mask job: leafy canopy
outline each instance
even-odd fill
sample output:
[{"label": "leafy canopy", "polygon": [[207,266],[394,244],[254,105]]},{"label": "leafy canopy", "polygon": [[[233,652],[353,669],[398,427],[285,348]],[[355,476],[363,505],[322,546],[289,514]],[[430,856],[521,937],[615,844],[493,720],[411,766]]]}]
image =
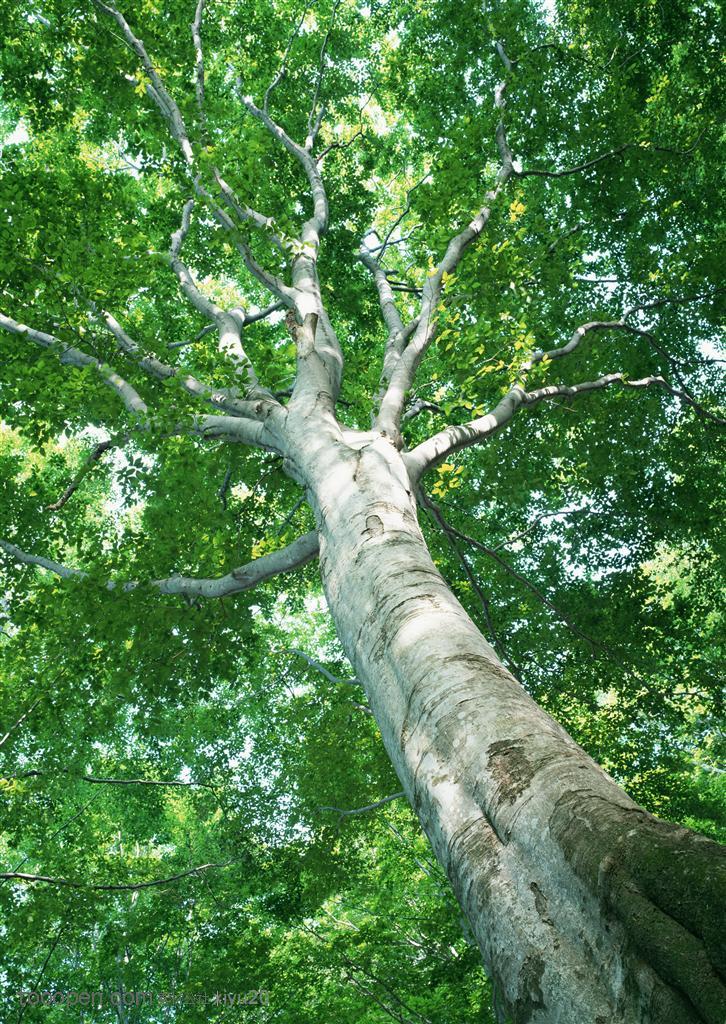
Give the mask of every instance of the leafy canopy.
[{"label": "leafy canopy", "polygon": [[[566,360],[542,360],[531,371],[532,386],[571,384],[617,372],[632,380],[659,374],[682,394],[613,388],[578,400],[539,404],[490,441],[451,457],[425,479],[446,521],[479,548],[422,516],[434,557],[459,598],[538,701],[647,808],[723,837],[723,796],[718,770],[723,620],[717,442],[719,271],[724,261],[718,169],[722,117],[718,5],[558,2],[555,11],[517,0],[479,7],[447,0],[319,1],[305,10],[285,2],[210,2],[204,14],[205,117],[196,106],[192,0],[145,0],[126,11],[184,116],[203,180],[212,189],[215,166],[236,194],[275,223],[238,229],[260,262],[284,280],[296,253],[273,242],[296,237],[311,205],[302,169],[240,102],[239,88],[260,104],[271,82],[270,111],[293,138],[304,139],[316,97],[326,108],[317,143],[332,212],[319,263],[322,291],[347,359],[338,415],[349,425],[367,429],[378,389],[384,337],[375,286],[357,251],[390,240],[383,259],[404,321],[415,315],[422,287],[454,231],[478,211],[498,169],[494,88],[504,74],[495,41],[508,56],[506,137],[520,171],[494,206],[488,230],[445,284],[437,332],[411,392],[404,437],[409,449],[449,423],[463,423],[496,406],[536,350],[563,345],[581,323],[618,320],[628,307],[655,303],[632,317],[633,330],[593,331]],[[154,380],[130,357],[121,368],[154,411],[153,429],[141,431],[93,369],[77,370],[18,334],[0,333],[0,537],[88,572],[70,581],[3,559],[1,654],[2,868],[76,881],[79,887],[1,885],[5,1003],[21,988],[271,992],[270,1020],[475,1021],[488,1013],[488,988],[450,895],[409,810],[397,799],[361,815],[341,815],[399,790],[361,695],[290,651],[301,649],[340,678],[348,672],[323,607],[315,565],[217,603],[106,587],[107,579],[148,581],[179,573],[214,577],[311,529],[312,517],[277,456],[173,432],[199,409],[176,377]],[[148,81],[112,19],[91,2],[8,0],[2,5],[0,253],[2,312],[117,366],[118,346],[88,310],[110,309],[147,352],[219,389],[235,385],[237,368],[183,295],[165,257],[192,185],[181,154],[147,92]],[[202,203],[197,205],[183,251],[204,295],[225,307],[264,308],[271,298]],[[294,347],[281,312],[245,328],[245,348],[268,388],[283,395],[296,373]],[[162,887],[113,891],[83,887],[156,881],[213,864]],[[223,1021],[225,1011],[206,1004],[163,1019]],[[66,1021],[70,1010],[25,1008],[22,1020]],[[76,473],[84,478],[65,505],[50,511]],[[105,438],[115,445],[86,471],[88,454]],[[156,1020],[140,1008],[128,1020]]]}]

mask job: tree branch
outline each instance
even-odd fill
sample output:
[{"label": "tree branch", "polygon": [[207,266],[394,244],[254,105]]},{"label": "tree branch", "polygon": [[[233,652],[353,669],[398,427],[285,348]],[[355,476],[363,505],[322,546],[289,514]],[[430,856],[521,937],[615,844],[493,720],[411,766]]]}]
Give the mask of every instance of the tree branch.
[{"label": "tree branch", "polygon": [[198,0],[194,20],[191,27],[193,43],[195,51],[196,73],[195,90],[202,138],[203,142],[206,137],[205,94],[204,69],[204,59],[201,35],[202,20],[205,0]]},{"label": "tree branch", "polygon": [[[304,565],[318,555],[318,538],[315,531],[302,536],[285,547],[261,556],[221,577],[203,578],[176,576],[146,582],[132,581],[125,582],[112,580],[105,582],[106,589],[128,592],[144,587],[151,587],[166,595],[176,595],[185,597],[216,598],[228,596],[251,589],[257,585],[279,574],[291,571]],[[18,563],[38,566],[63,578],[88,579],[89,575],[86,571],[69,567],[45,557],[29,554],[10,542],[0,539],[0,548]]]},{"label": "tree branch", "polygon": [[641,150],[666,153],[681,156],[689,155],[696,147],[700,139],[700,135],[691,147],[686,150],[676,150],[672,148],[654,145],[650,143],[626,143],[598,156],[571,168],[554,171],[543,169],[514,170],[517,177],[523,178],[534,176],[550,178],[561,178],[585,171],[606,160],[613,158],[630,150]]},{"label": "tree branch", "polygon": [[[179,787],[202,788],[209,790],[216,795],[216,788],[210,784],[190,781],[188,782],[176,780],[126,779],[100,777],[76,774],[68,770],[61,770],[61,774],[87,784],[104,785],[135,786],[168,787]],[[31,770],[20,774],[4,777],[10,779],[24,779],[40,777],[47,777],[49,773],[38,770]]]},{"label": "tree branch", "polygon": [[336,812],[339,816],[339,822],[345,817],[366,813],[377,809],[391,802],[405,797],[405,793],[400,791],[373,803],[362,807],[347,810],[332,806],[320,806],[318,810],[323,811]]},{"label": "tree branch", "polygon": [[179,144],[188,166],[192,166],[194,162],[193,151],[180,110],[166,89],[142,42],[133,32],[123,16],[114,5],[105,3],[100,0],[92,0],[97,7],[116,21],[120,28],[126,42],[138,57],[150,82],[146,86],[147,93],[157,106],[169,125],[170,131]]},{"label": "tree branch", "polygon": [[[121,28],[125,41],[138,57],[150,81],[146,86],[146,92],[158,108],[168,125],[172,136],[180,146],[197,195],[208,203],[216,220],[233,235],[235,245],[248,271],[269,290],[288,305],[292,305],[295,293],[257,263],[246,241],[240,238],[236,225],[204,186],[197,172],[193,150],[184,121],[178,106],[166,89],[151,60],[142,41],[135,36],[125,19],[115,7],[100,0],[92,0],[98,8],[113,18]],[[253,215],[255,220],[262,215]],[[249,211],[252,216],[255,211]]]},{"label": "tree branch", "polygon": [[29,327],[5,315],[0,312],[0,328],[14,334],[24,336],[42,347],[59,353],[60,362],[65,365],[71,365],[81,369],[92,367],[103,381],[108,386],[120,397],[128,411],[137,417],[148,412],[147,406],[137,391],[112,368],[95,357],[88,354],[73,346],[66,344],[55,336]]},{"label": "tree branch", "polygon": [[546,607],[551,611],[574,633],[588,644],[593,651],[598,647],[593,640],[579,629],[546,595],[501,557],[494,548],[489,547],[476,539],[458,530],[445,520],[443,515],[430,498],[425,494],[425,503],[427,507],[435,509],[440,525],[445,528],[446,532],[489,556],[506,572],[525,586]]},{"label": "tree branch", "polygon": [[285,76],[287,71],[287,61],[293,45],[295,41],[298,37],[309,8],[306,5],[289,39],[281,61],[280,67],[265,92],[263,100],[263,111],[268,112],[270,98],[273,92],[281,82]]},{"label": "tree branch", "polygon": [[236,83],[241,102],[252,115],[263,124],[271,135],[299,162],[307,177],[313,202],[313,216],[303,223],[297,254],[292,265],[292,288],[278,293],[296,313],[298,322],[301,326],[296,335],[298,354],[298,369],[294,399],[315,393],[332,408],[338,396],[342,377],[343,356],[339,341],[332,327],[322,300],[316,264],[321,236],[327,231],[329,215],[327,195],[317,162],[306,148],[298,144],[270,116],[264,104],[261,110],[250,96],[244,95],[240,78]]},{"label": "tree branch", "polygon": [[[501,116],[496,131],[496,139],[501,161],[495,188],[486,193],[486,203],[472,221],[449,241],[445,254],[433,272],[427,277],[423,290],[420,315],[406,347],[398,358],[382,400],[376,420],[376,428],[391,437],[399,448],[403,445],[400,426],[406,394],[412,386],[418,366],[435,336],[437,325],[436,313],[440,300],[445,278],[453,274],[467,249],[482,233],[490,219],[492,206],[514,172],[514,168],[503,122],[505,82],[500,82],[495,89],[494,103]],[[507,71],[512,67],[501,45],[497,42],[496,47]]]},{"label": "tree branch", "polygon": [[112,438],[98,443],[90,453],[79,471],[75,475],[58,500],[47,506],[47,511],[58,511],[65,505],[78,488],[95,463],[99,461],[104,453],[130,436],[124,434],[122,438]]},{"label": "tree branch", "polygon": [[121,884],[102,884],[74,881],[62,878],[15,872],[0,872],[0,879],[9,880],[25,883],[41,882],[57,886],[98,891],[134,891],[167,885],[187,877],[192,876],[213,868],[222,868],[230,865],[231,861],[220,863],[208,863],[165,878],[145,882]]},{"label": "tree branch", "polygon": [[325,108],[321,107],[320,111],[316,114],[317,107],[325,69],[325,57],[330,37],[341,0],[335,0],[327,29],[321,48],[313,98],[308,120],[305,148],[308,152],[312,151],[317,136],[321,126]]},{"label": "tree branch", "polygon": [[334,683],[353,686],[360,686],[362,685],[357,678],[345,679],[335,676],[319,662],[311,657],[301,650],[296,648],[292,648],[282,652],[295,655],[301,658],[330,681]]},{"label": "tree branch", "polygon": [[4,735],[0,739],[0,748],[6,742],[14,730],[18,728],[32,712],[35,708],[46,695],[47,694],[43,693],[33,701],[31,705],[27,709],[8,729]]},{"label": "tree branch", "polygon": [[[513,387],[491,412],[468,423],[448,427],[429,438],[411,451],[403,455],[412,481],[418,481],[423,474],[457,451],[481,442],[507,425],[522,407],[535,405],[541,401],[563,397],[573,399],[588,393],[619,384],[625,388],[642,389],[653,386],[662,388],[692,407],[696,404],[685,392],[675,389],[661,376],[654,375],[631,382],[623,373],[615,373],[574,385],[552,385],[529,392],[518,386]],[[726,424],[724,420],[718,420],[719,424]]]},{"label": "tree branch", "polygon": [[[243,95],[242,81],[238,79],[237,86],[241,101],[249,112],[266,127],[268,131],[299,163],[307,176],[313,201],[314,214],[313,221],[317,237],[327,231],[329,214],[327,197],[320,172],[316,162],[308,151],[292,139],[279,124],[270,117],[266,110],[258,107],[250,96]],[[317,251],[319,239],[310,232],[307,238],[303,232],[302,245],[310,245]]]},{"label": "tree branch", "polygon": [[471,586],[479,600],[488,632],[495,650],[500,659],[505,663],[509,665],[517,677],[521,679],[521,671],[516,663],[508,655],[495,629],[491,614],[490,601],[484,593],[478,580],[471,567],[467,558],[458,545],[454,530],[446,520],[438,507],[422,488],[418,487],[416,491],[418,501],[429,513],[433,520],[443,533],[462,566]]}]

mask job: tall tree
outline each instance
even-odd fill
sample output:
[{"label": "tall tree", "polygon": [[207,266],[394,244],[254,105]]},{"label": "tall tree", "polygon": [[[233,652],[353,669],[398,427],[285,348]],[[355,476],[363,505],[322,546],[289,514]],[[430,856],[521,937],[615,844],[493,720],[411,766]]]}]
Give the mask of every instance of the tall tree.
[{"label": "tall tree", "polygon": [[[696,643],[718,637],[716,612],[668,619],[657,589],[670,576],[686,605],[714,592],[715,442],[724,421],[716,400],[719,236],[715,228],[719,118],[717,10],[561,2],[555,14],[518,1],[475,10],[444,0],[363,5],[342,0],[298,10],[285,3],[146,2],[136,7],[50,0],[3,5],[3,101],[22,141],[3,149],[3,419],[14,432],[8,446],[2,551],[16,570],[6,585],[8,674],[22,694],[5,730],[11,738],[51,699],[89,740],[113,720],[111,696],[123,702],[126,735],[154,735],[154,701],[168,702],[161,737],[173,735],[173,702],[222,700],[244,641],[246,658],[264,664],[265,619],[305,604],[297,570],[312,588],[316,561],[331,618],[405,794],[451,884],[492,979],[498,1018],[522,1022],[722,1021],[726,968],[719,940],[726,890],[723,850],[706,836],[652,816],[575,742],[603,752],[614,775],[633,750],[693,741],[717,706],[716,655]],[[53,741],[51,766],[37,744],[17,759],[14,776],[69,773],[92,787],[87,752],[69,732]],[[9,883],[88,888],[89,880],[12,866],[0,876]],[[616,708],[608,727],[617,741],[590,727],[598,707]],[[166,883],[220,867],[208,860],[156,880]],[[376,989],[385,1013],[405,1020],[411,1009]],[[364,990],[377,976],[340,960]]]}]

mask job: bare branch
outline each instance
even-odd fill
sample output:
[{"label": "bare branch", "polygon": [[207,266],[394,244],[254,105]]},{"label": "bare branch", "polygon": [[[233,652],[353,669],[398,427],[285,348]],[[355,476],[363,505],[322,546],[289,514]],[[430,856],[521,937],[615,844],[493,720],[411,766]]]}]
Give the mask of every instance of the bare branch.
[{"label": "bare branch", "polygon": [[315,157],[317,163],[319,163],[331,152],[338,149],[343,150],[349,148],[358,138],[366,136],[363,128],[359,128],[350,139],[345,142],[339,142],[337,141],[330,144]]},{"label": "bare branch", "polygon": [[585,171],[604,161],[615,157],[633,148],[638,148],[636,144],[631,143],[627,143],[576,166],[566,169],[555,171],[540,169],[529,169],[516,172],[518,177],[529,177],[536,176],[550,178],[559,178],[568,176]]},{"label": "bare branch", "polygon": [[196,172],[194,155],[185,124],[178,106],[166,89],[148,54],[142,41],[135,36],[125,19],[115,7],[100,0],[92,0],[98,8],[113,18],[120,27],[127,43],[139,58],[149,80],[145,90],[165,118],[172,135],[179,145],[190,173],[196,194],[208,203],[216,220],[234,236],[234,243],[248,271],[277,297],[292,306],[295,294],[273,275],[260,266],[253,256],[248,244],[241,238],[234,222],[209,193]]},{"label": "bare branch", "polygon": [[197,343],[210,333],[215,330],[216,324],[208,324],[197,333],[194,338],[189,339],[177,342],[171,342],[166,345],[170,349],[186,347]]},{"label": "bare branch", "polygon": [[378,245],[367,247],[367,251],[372,254],[379,253],[377,258],[381,258],[385,250],[390,247],[403,244],[410,239],[415,232],[421,228],[422,224],[415,224],[407,234],[403,235],[396,239],[392,239],[385,240]]},{"label": "bare branch", "polygon": [[279,124],[272,120],[267,111],[256,106],[251,97],[242,94],[242,84],[239,79],[237,84],[242,103],[251,114],[265,125],[269,133],[281,143],[301,165],[308,179],[313,199],[315,238],[310,231],[307,236],[303,235],[302,241],[304,245],[313,245],[316,251],[320,237],[327,229],[329,212],[327,197],[320,172],[316,162],[308,151],[292,139]]},{"label": "bare branch", "polygon": [[382,259],[387,248],[392,244],[391,240],[394,233],[398,228],[409,213],[411,209],[413,193],[420,187],[431,177],[431,173],[429,171],[406,192],[406,202],[403,210],[390,226],[380,246],[373,247],[372,251],[379,250],[379,254],[378,259]]},{"label": "bare branch", "polygon": [[289,253],[292,242],[274,231],[274,219],[265,216],[241,201],[228,183],[222,177],[216,165],[212,171],[224,199],[228,206],[241,221],[250,221],[264,232],[266,239],[276,246],[278,250],[284,254]]},{"label": "bare branch", "polygon": [[259,386],[254,370],[241,345],[241,326],[234,313],[228,313],[220,309],[216,317],[216,325],[219,332],[219,349],[229,355],[238,366],[238,371],[245,376],[247,384],[245,391],[247,399],[237,398],[238,389],[216,388],[203,383],[183,369],[166,364],[154,356],[144,355],[138,345],[125,331],[112,315],[103,309],[97,315],[99,320],[113,336],[122,351],[133,358],[142,370],[161,380],[178,377],[184,390],[195,398],[205,401],[221,409],[252,420],[265,420],[280,406],[269,392]]},{"label": "bare branch", "polygon": [[611,321],[593,321],[582,325],[576,329],[569,341],[561,347],[548,350],[537,350],[521,368],[523,376],[536,364],[565,357],[577,349],[588,332],[598,331],[619,330],[645,338],[656,352],[670,364],[672,372],[682,389],[676,395],[693,407],[697,414],[721,425],[724,421],[702,406],[690,393],[687,385],[680,372],[678,361],[672,357],[657,342],[651,330],[643,329],[628,322],[628,318],[635,313],[655,308],[665,304],[681,304],[693,302],[710,296],[692,296],[677,298],[665,297],[637,305],[630,306],[619,320]]},{"label": "bare branch", "polygon": [[285,304],[279,301],[260,309],[254,313],[249,313],[245,312],[244,319],[244,327],[266,319],[273,314],[282,310],[285,308]]},{"label": "bare branch", "polygon": [[557,518],[565,516],[594,515],[604,515],[605,513],[586,507],[582,507],[577,509],[568,509],[552,512],[544,512],[539,515],[524,529],[516,533],[509,536],[495,545],[491,550],[496,552],[512,545],[520,541],[538,528],[542,521],[552,518]]},{"label": "bare branch", "polygon": [[227,496],[232,476],[232,467],[229,466],[226,472],[222,483],[217,493],[220,500],[225,511],[227,510]]},{"label": "bare branch", "polygon": [[0,538],[0,548],[16,561],[24,564],[33,565],[51,572],[63,578],[81,578],[87,575],[80,570],[66,566],[53,560],[24,552],[17,546]]},{"label": "bare branch", "polygon": [[[273,314],[286,308],[284,302],[276,302],[254,313],[248,313],[242,307],[229,311],[243,328],[267,318]],[[197,343],[217,328],[215,324],[209,324],[197,333],[194,338],[176,342],[170,342],[167,346],[170,350],[190,346]]]},{"label": "bare branch", "polygon": [[171,267],[178,279],[182,289],[192,305],[211,321],[216,323],[217,317],[223,310],[201,293],[186,265],[180,260],[180,250],[188,234],[191,223],[191,214],[194,207],[194,200],[190,199],[184,204],[180,227],[172,234],[169,255],[169,262]]},{"label": "bare branch", "polygon": [[[260,386],[253,367],[240,342],[244,313],[224,310],[201,293],[186,266],[180,258],[179,253],[189,231],[194,200],[190,198],[184,206],[180,226],[171,236],[169,262],[177,277],[184,292],[196,309],[211,320],[219,332],[219,349],[230,357],[237,366],[237,372],[246,378],[246,396],[257,401],[250,402],[238,399],[238,389],[214,388],[205,384],[184,370],[165,363],[154,356],[145,355],[137,344],[107,310],[99,310],[94,301],[88,301],[89,308],[111,334],[122,351],[133,358],[144,371],[161,380],[178,377],[185,390],[196,398],[207,401],[220,408],[253,419],[266,418],[273,407],[278,405],[269,391]],[[259,401],[265,403],[260,408]]]},{"label": "bare branch", "polygon": [[429,411],[439,413],[444,413],[442,407],[434,403],[420,399],[416,399],[408,409],[404,413],[402,417],[402,422],[405,423],[416,417],[425,411]]},{"label": "bare branch", "polygon": [[577,349],[586,334],[593,331],[603,331],[617,329],[629,330],[623,319],[616,321],[592,321],[579,326],[565,345],[548,350],[537,350],[522,367],[522,372],[526,373],[535,365],[545,360],[550,361],[565,357]]},{"label": "bare branch", "polygon": [[[166,595],[177,595],[185,597],[219,598],[245,591],[279,574],[291,571],[304,565],[318,555],[318,533],[312,532],[302,536],[285,547],[261,556],[221,577],[213,578],[201,578],[178,576],[143,583],[136,581],[106,581],[106,589],[128,592],[144,587],[151,587]],[[0,548],[19,563],[38,566],[64,578],[86,579],[90,575],[82,570],[68,567],[50,559],[26,553],[10,542],[0,539]]]},{"label": "bare branch", "polygon": [[[210,784],[193,781],[142,779],[128,779],[114,778],[77,774],[67,770],[60,770],[59,774],[87,784],[98,785],[167,787],[204,788],[216,794],[216,788]],[[10,779],[23,779],[47,777],[53,774],[38,770],[30,770],[21,774],[4,777]]]},{"label": "bare branch", "polygon": [[298,353],[298,370],[294,399],[305,393],[315,393],[332,407],[338,397],[342,375],[343,356],[339,341],[332,327],[322,300],[316,262],[321,238],[327,229],[329,213],[327,196],[317,162],[307,150],[292,139],[269,115],[267,111],[256,106],[252,98],[243,94],[241,81],[237,79],[237,87],[242,103],[301,165],[307,177],[313,202],[313,215],[303,225],[299,242],[300,249],[293,262],[292,271],[293,289],[284,287],[276,292],[295,312],[300,326],[296,334]]},{"label": "bare branch", "polygon": [[479,600],[488,632],[493,646],[497,654],[504,663],[508,664],[517,677],[521,679],[521,671],[516,663],[508,655],[495,628],[491,613],[491,604],[489,599],[485,594],[466,556],[459,546],[454,530],[445,519],[439,508],[420,486],[416,490],[417,501],[429,512],[432,519],[441,530],[458,559],[474,592]]},{"label": "bare branch", "polygon": [[484,553],[494,560],[502,569],[525,586],[541,603],[551,611],[574,633],[588,644],[593,651],[597,646],[593,640],[579,629],[544,593],[501,557],[494,548],[489,547],[476,539],[458,530],[444,519],[443,515],[432,500],[426,495],[425,504],[430,508],[435,508],[438,519],[441,525],[445,525],[446,532]]},{"label": "bare branch", "polygon": [[147,93],[157,106],[169,125],[172,134],[179,144],[186,161],[190,167],[194,162],[193,151],[181,113],[176,103],[167,91],[142,42],[133,32],[123,16],[114,5],[105,3],[100,0],[93,0],[97,7],[114,19],[119,26],[128,45],[138,57],[149,80],[146,89]]},{"label": "bare branch", "polygon": [[373,276],[374,282],[378,291],[382,315],[389,332],[389,342],[394,336],[403,334],[404,324],[397,308],[391,287],[386,272],[368,250],[361,248],[359,255],[360,260]]}]

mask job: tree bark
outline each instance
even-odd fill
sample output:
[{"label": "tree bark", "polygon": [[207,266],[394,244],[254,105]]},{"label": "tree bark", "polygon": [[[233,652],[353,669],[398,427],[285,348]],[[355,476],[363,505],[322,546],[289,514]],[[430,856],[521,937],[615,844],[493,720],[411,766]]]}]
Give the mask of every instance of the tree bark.
[{"label": "tree bark", "polygon": [[701,835],[660,821],[638,806],[529,696],[502,664],[446,585],[431,558],[418,525],[415,498],[401,455],[383,435],[336,431],[331,422],[301,448],[297,459],[319,526],[321,571],[328,603],[344,648],[367,692],[389,756],[476,937],[494,986],[499,1016],[519,1024],[696,1024],[722,1024],[726,1016],[726,961],[718,932],[726,913],[726,850]]}]

